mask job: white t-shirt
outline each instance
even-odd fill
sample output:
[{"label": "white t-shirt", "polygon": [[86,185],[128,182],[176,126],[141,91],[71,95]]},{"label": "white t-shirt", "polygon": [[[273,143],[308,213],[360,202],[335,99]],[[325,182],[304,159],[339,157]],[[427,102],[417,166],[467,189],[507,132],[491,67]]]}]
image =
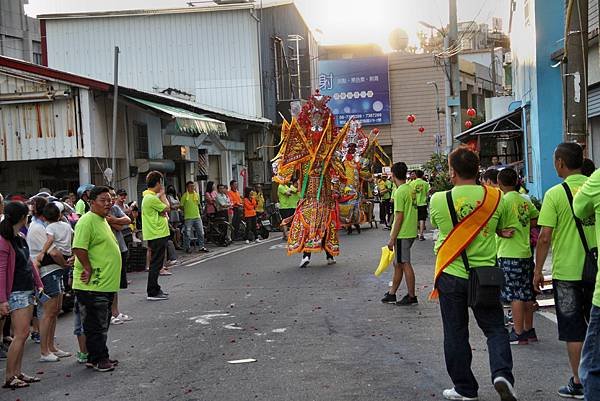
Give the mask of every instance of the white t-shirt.
[{"label": "white t-shirt", "polygon": [[46,233],[52,236],[54,241],[53,244],[63,255],[68,256],[72,255],[72,237],[73,231],[71,227],[68,223],[61,221],[50,223],[46,228]]},{"label": "white t-shirt", "polygon": [[[36,257],[42,250],[47,239],[46,228],[41,220],[34,218],[28,229],[26,240],[29,247],[31,257]],[[43,277],[52,272],[61,269],[61,266],[55,264],[45,266],[40,267],[40,276]],[[55,245],[54,243],[50,248],[50,250],[54,249]]]}]

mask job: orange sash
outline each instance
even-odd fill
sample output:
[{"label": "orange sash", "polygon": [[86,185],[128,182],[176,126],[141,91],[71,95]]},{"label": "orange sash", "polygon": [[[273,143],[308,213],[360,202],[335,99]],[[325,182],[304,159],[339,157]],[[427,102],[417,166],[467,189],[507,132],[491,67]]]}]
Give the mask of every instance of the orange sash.
[{"label": "orange sash", "polygon": [[434,281],[434,289],[430,295],[429,299],[437,299],[439,295],[437,288],[437,281],[445,269],[449,265],[463,252],[479,233],[487,224],[495,212],[501,199],[501,191],[491,187],[484,186],[484,196],[483,200],[472,212],[456,225],[448,235],[438,250],[436,261]]}]

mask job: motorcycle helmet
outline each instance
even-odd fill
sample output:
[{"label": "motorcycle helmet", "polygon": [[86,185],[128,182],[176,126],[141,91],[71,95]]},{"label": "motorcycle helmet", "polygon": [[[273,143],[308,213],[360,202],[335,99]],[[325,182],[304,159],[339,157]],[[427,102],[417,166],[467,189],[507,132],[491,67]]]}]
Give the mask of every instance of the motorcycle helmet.
[{"label": "motorcycle helmet", "polygon": [[92,184],[83,184],[79,186],[77,190],[77,197],[80,199],[86,191],[89,191],[94,188],[94,185]]}]

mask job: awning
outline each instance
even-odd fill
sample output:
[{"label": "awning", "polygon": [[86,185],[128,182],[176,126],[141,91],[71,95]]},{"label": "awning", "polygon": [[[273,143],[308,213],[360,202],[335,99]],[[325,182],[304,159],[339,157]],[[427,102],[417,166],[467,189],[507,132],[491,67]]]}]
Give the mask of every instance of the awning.
[{"label": "awning", "polygon": [[482,123],[463,132],[457,135],[455,139],[465,143],[482,135],[491,135],[495,138],[500,139],[510,139],[523,134],[522,113],[522,106],[502,116],[492,120]]},{"label": "awning", "polygon": [[129,96],[124,96],[138,103],[146,106],[173,117],[177,126],[179,132],[190,135],[199,135],[203,134],[210,135],[226,135],[227,133],[226,124],[221,121],[207,117],[201,115],[187,110],[138,98]]}]

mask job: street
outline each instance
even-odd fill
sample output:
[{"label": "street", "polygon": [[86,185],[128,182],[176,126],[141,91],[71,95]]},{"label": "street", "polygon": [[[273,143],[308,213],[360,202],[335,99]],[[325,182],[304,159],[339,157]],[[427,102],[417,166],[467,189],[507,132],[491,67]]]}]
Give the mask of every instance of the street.
[{"label": "street", "polygon": [[[417,278],[418,306],[404,307],[382,304],[380,300],[391,277],[390,269],[378,279],[372,274],[378,261],[379,251],[390,232],[380,229],[364,229],[361,235],[341,233],[342,253],[334,266],[326,266],[324,254],[316,254],[307,269],[298,269],[299,256],[287,257],[279,236],[261,244],[220,250],[220,255],[209,254],[176,267],[172,277],[161,277],[162,286],[170,293],[170,301],[153,303],[145,301],[145,273],[130,273],[131,287],[120,294],[121,310],[133,317],[133,321],[109,328],[109,345],[112,358],[121,362],[113,373],[98,373],[77,364],[73,356],[56,363],[38,363],[39,347],[28,340],[24,358],[24,372],[41,376],[42,382],[20,391],[0,390],[2,400],[40,401],[63,400],[294,400],[442,400],[441,391],[451,386],[443,361],[441,320],[438,305],[426,299],[430,290],[434,260],[431,241],[416,242],[413,248],[413,260]],[[570,378],[564,346],[557,341],[556,324],[536,313],[536,326],[540,342],[534,345],[512,346],[518,399],[531,401],[559,399],[556,390]],[[480,400],[498,400],[490,383],[486,347],[481,330],[472,325],[473,368],[480,384]],[[73,334],[73,315],[59,317],[57,341],[61,349],[76,352],[76,342]],[[228,364],[228,360],[257,359],[252,363]],[[407,293],[403,283],[399,296]]]}]

